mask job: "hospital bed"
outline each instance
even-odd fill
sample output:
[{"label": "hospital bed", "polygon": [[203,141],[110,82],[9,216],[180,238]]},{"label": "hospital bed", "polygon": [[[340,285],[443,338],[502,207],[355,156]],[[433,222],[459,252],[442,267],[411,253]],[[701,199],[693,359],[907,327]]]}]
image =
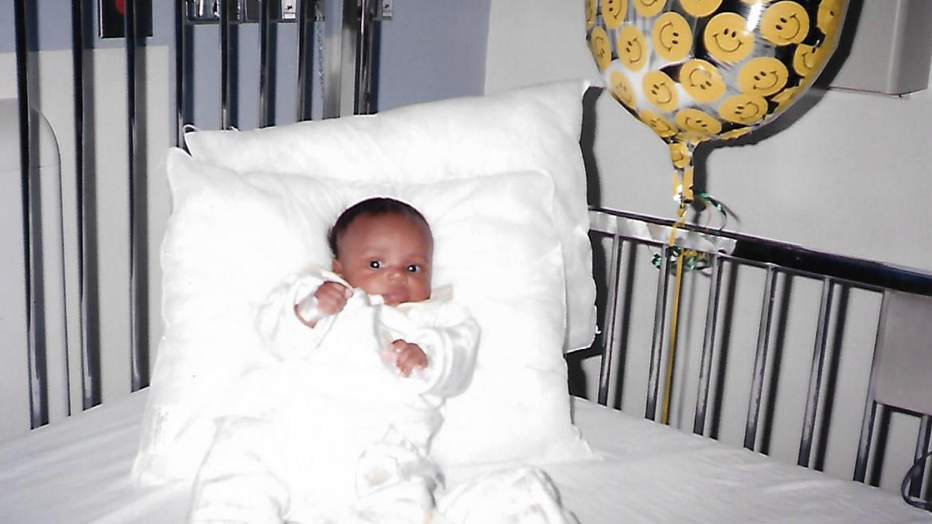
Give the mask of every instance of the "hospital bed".
[{"label": "hospital bed", "polygon": [[[929,350],[932,274],[753,237],[709,226],[685,226],[672,248],[667,241],[673,221],[611,210],[589,208],[570,194],[586,182],[578,178],[554,183],[555,201],[562,198],[589,227],[589,245],[563,258],[589,268],[598,293],[582,292],[561,275],[566,301],[584,326],[598,325],[597,332],[565,332],[582,343],[557,343],[564,381],[541,392],[532,388],[509,393],[523,402],[513,421],[563,406],[591,452],[519,457],[544,469],[557,485],[563,503],[583,522],[932,522],[932,514],[904,503],[928,507],[930,474],[926,465],[932,430],[932,357]],[[105,400],[100,390],[103,356],[94,341],[108,337],[88,311],[86,280],[99,254],[82,250],[73,261],[49,245],[63,244],[62,208],[55,157],[36,154],[54,145],[40,115],[29,111],[29,75],[23,43],[19,73],[22,88],[17,102],[4,103],[4,148],[20,153],[17,165],[5,166],[5,176],[20,176],[21,218],[9,236],[22,238],[21,295],[4,296],[5,319],[15,319],[26,327],[4,325],[7,341],[5,367],[22,371],[22,378],[6,371],[2,407],[10,422],[0,449],[0,522],[182,522],[191,500],[191,479],[139,487],[131,474],[150,403],[158,385],[156,347],[146,348],[145,258],[138,245],[145,225],[133,211],[128,213],[130,326],[123,374],[133,392]],[[499,114],[504,106],[541,117],[540,105],[555,108],[569,129],[580,120],[578,104],[565,103],[582,92],[579,84],[533,88],[491,97],[444,102],[386,112],[378,116],[300,124],[295,136],[264,134],[295,141],[363,133],[368,139],[387,129],[454,120],[467,114]],[[184,142],[184,103],[178,104],[177,143],[205,163],[227,161],[248,172],[252,169],[230,154],[259,135],[231,131],[225,94],[221,131],[194,131]],[[446,470],[449,488],[485,470],[515,465],[505,459],[462,461]],[[543,126],[529,150],[551,150],[556,157],[577,146],[576,138],[556,144]],[[135,114],[128,110],[129,177],[136,177]],[[305,157],[281,162],[281,172],[295,172],[294,164],[323,156],[311,147]],[[16,2],[18,41],[25,41],[24,2]],[[578,175],[583,167],[577,152],[558,161]],[[449,136],[470,155],[470,136],[454,128]],[[127,24],[127,68],[133,70],[133,28]],[[65,289],[80,288],[79,306],[69,308]],[[513,436],[512,447],[532,447],[533,435]],[[79,208],[79,245],[87,244],[83,208]],[[68,332],[68,311],[80,317],[77,336]],[[514,130],[506,124],[488,123],[490,133]],[[180,100],[187,85],[181,72],[176,78]],[[184,48],[185,27],[179,27],[177,48]],[[291,133],[296,127],[285,125],[270,133]],[[426,145],[443,151],[442,136],[435,141]],[[184,53],[179,53],[177,71],[184,72]],[[543,334],[565,326],[539,326]],[[543,170],[549,160],[524,168]],[[76,274],[80,284],[62,282]],[[139,199],[138,185],[127,200]],[[504,397],[494,399],[514,410]]]}]

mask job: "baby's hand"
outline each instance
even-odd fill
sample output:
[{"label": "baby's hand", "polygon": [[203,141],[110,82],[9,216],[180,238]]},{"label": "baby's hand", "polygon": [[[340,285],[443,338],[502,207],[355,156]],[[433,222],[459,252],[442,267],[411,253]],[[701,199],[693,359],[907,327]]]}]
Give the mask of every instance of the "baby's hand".
[{"label": "baby's hand", "polygon": [[389,362],[394,361],[397,370],[402,376],[407,377],[416,369],[422,369],[426,368],[428,361],[427,357],[423,350],[416,344],[410,343],[401,339],[397,339],[391,343],[389,347],[382,354],[384,361]]},{"label": "baby's hand", "polygon": [[314,295],[317,301],[317,308],[322,315],[327,316],[335,314],[341,311],[345,306],[348,300],[353,294],[352,290],[337,282],[327,281],[320,285],[315,292]]}]

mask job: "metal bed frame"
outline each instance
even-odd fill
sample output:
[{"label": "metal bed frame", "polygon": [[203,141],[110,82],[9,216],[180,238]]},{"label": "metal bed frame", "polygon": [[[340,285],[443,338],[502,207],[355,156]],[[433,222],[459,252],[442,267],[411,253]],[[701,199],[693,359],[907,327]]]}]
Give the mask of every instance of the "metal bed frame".
[{"label": "metal bed frame", "polygon": [[[710,278],[710,291],[706,301],[701,361],[692,432],[708,435],[713,356],[722,319],[720,303],[727,284],[722,276],[727,267],[753,267],[765,272],[752,376],[745,420],[744,447],[754,450],[760,448],[762,398],[771,376],[767,372],[768,352],[775,351],[772,342],[777,275],[819,281],[822,287],[797,463],[804,467],[820,467],[812,462],[820,413],[825,411],[825,369],[828,334],[839,289],[860,289],[884,295],[894,290],[932,297],[932,275],[851,258],[828,255],[794,246],[728,232],[687,225],[684,229],[708,238],[726,239],[733,247],[732,251],[703,250],[708,267],[697,271]],[[603,312],[602,332],[592,349],[567,356],[571,363],[595,355],[601,357],[597,401],[604,405],[617,405],[625,376],[614,372],[633,351],[626,340],[626,309],[633,306],[620,289],[628,267],[623,254],[640,245],[661,253],[653,299],[653,327],[651,335],[645,416],[653,421],[657,416],[664,357],[669,358],[670,342],[663,335],[670,326],[671,262],[678,255],[662,241],[638,234],[648,225],[670,228],[672,221],[614,211],[593,209],[590,216],[596,253],[608,259],[599,299]],[[322,71],[321,118],[371,111],[376,20],[375,8],[369,0],[347,1],[299,0],[296,19],[299,25],[297,77],[298,87],[298,121],[311,118],[308,75],[315,62],[307,46],[310,30],[326,41],[325,67]],[[27,58],[28,1],[15,0],[17,85],[20,113],[19,125],[25,260],[26,306],[31,426],[35,428],[49,423],[49,389],[45,351],[35,335],[44,328],[39,323],[37,288],[41,281],[34,230],[35,125],[30,108],[30,95],[34,90]],[[140,172],[136,57],[140,44],[136,29],[135,0],[127,0],[124,30],[126,60],[128,159],[126,171],[130,184],[130,307],[132,320],[129,377],[132,392],[148,386],[149,350],[141,320],[148,312],[143,280],[146,270],[140,251],[146,232],[138,188],[145,180]],[[75,137],[79,257],[81,404],[84,410],[101,403],[99,352],[88,335],[99,327],[90,325],[87,294],[95,276],[89,274],[88,222],[85,163],[87,124],[83,53],[87,48],[85,1],[72,0]],[[182,147],[185,126],[190,123],[188,103],[190,83],[186,75],[192,24],[219,23],[221,59],[221,128],[232,128],[236,121],[231,95],[236,81],[232,65],[236,59],[229,30],[242,21],[233,0],[219,0],[219,16],[191,20],[191,0],[174,1],[175,144]],[[271,125],[269,26],[284,20],[273,20],[266,1],[259,17],[260,33],[259,126]],[[876,483],[868,474],[874,430],[879,424],[872,383],[868,385],[853,478],[858,481]],[[929,449],[932,421],[923,415],[915,453],[916,458]],[[910,496],[928,499],[930,471],[924,471],[910,487]]]},{"label": "metal bed frame", "polygon": [[[632,298],[621,296],[620,287],[626,273],[624,252],[645,247],[658,253],[653,260],[658,267],[653,304],[649,373],[644,416],[655,421],[660,395],[662,360],[673,347],[663,339],[672,322],[669,303],[674,298],[672,269],[678,256],[686,256],[685,248],[693,249],[708,264],[696,270],[710,279],[706,302],[696,402],[691,432],[708,437],[710,394],[714,352],[723,315],[721,300],[729,283],[723,283],[724,268],[752,267],[766,273],[760,294],[761,304],[745,423],[743,447],[761,452],[761,412],[765,385],[780,378],[767,373],[768,351],[781,351],[772,341],[778,275],[821,283],[821,289],[804,412],[796,462],[800,467],[821,469],[821,461],[814,460],[813,452],[820,412],[829,408],[825,389],[836,386],[825,379],[830,324],[844,320],[846,305],[835,297],[853,288],[881,296],[883,304],[872,321],[878,326],[871,359],[871,378],[863,392],[865,400],[852,476],[853,480],[877,485],[885,443],[872,442],[875,432],[890,422],[885,413],[878,418],[878,409],[891,410],[874,396],[879,345],[903,344],[887,326],[886,304],[895,293],[908,293],[932,312],[932,274],[859,259],[823,253],[793,245],[694,225],[680,226],[698,238],[712,240],[697,247],[681,237],[672,248],[663,240],[643,234],[650,227],[659,227],[666,234],[674,221],[611,210],[591,209],[590,230],[598,256],[600,241],[607,241],[607,263],[600,301],[602,308],[601,333],[593,346],[600,358],[597,402],[609,406],[611,388],[620,393],[624,374],[614,373],[629,352],[647,349],[631,347],[624,334],[625,311],[619,309],[636,307]],[[921,418],[914,454],[916,470],[909,480],[908,497],[929,508],[930,472],[923,468],[932,438],[932,413],[909,413]],[[932,341],[925,341],[918,351],[932,358]],[[932,383],[912,385],[932,398]],[[709,248],[723,244],[724,251]]]}]

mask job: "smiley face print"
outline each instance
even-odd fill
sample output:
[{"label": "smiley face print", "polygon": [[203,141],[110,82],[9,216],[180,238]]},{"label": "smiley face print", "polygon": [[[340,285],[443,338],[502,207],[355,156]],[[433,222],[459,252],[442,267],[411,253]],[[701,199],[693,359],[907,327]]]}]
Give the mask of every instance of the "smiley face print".
[{"label": "smiley face print", "polygon": [[602,0],[602,16],[606,26],[612,29],[616,29],[621,25],[625,18],[627,10],[627,4],[628,0]]},{"label": "smiley face print", "polygon": [[630,109],[635,109],[637,101],[636,94],[630,82],[624,73],[620,71],[613,70],[609,77],[610,81],[611,93],[617,100]]},{"label": "smiley face print", "polygon": [[590,49],[597,65],[600,71],[604,71],[609,65],[612,59],[612,55],[608,35],[600,25],[593,28],[590,38]]},{"label": "smiley face print", "polygon": [[732,63],[741,61],[751,53],[754,47],[754,34],[749,28],[749,24],[746,19],[735,13],[728,12],[715,15],[707,24],[703,34],[703,39],[706,49],[712,57],[721,62]]},{"label": "smiley face print", "polygon": [[828,53],[820,46],[815,45],[799,44],[794,52],[793,59],[793,69],[801,76],[806,78],[819,71],[828,57]]},{"label": "smiley face print", "polygon": [[687,13],[695,17],[704,17],[716,11],[721,5],[723,0],[680,0],[680,4]]},{"label": "smiley face print", "polygon": [[819,6],[817,14],[817,26],[826,36],[830,37],[835,34],[841,19],[844,13],[844,6],[841,0],[823,0]]},{"label": "smiley face print", "polygon": [[747,134],[752,131],[752,127],[741,127],[719,134],[719,138],[725,140],[730,140],[738,138]]},{"label": "smiley face print", "polygon": [[675,135],[678,131],[673,123],[662,116],[648,109],[642,109],[638,112],[638,116],[641,121],[647,125],[658,135],[662,138],[669,138]]},{"label": "smiley face print", "polygon": [[632,0],[634,6],[638,13],[639,14],[644,17],[651,17],[657,15],[664,7],[667,1],[668,0]]},{"label": "smiley face print", "polygon": [[644,77],[642,81],[642,91],[649,102],[662,111],[666,112],[670,112],[676,109],[678,105],[678,96],[674,82],[668,75],[660,71],[650,71]]},{"label": "smiley face print", "polygon": [[800,92],[800,87],[791,87],[784,90],[773,97],[772,100],[779,104],[772,114],[777,114],[781,113],[793,103]]},{"label": "smiley face print", "polygon": [[641,30],[632,25],[625,25],[618,33],[617,42],[617,46],[620,62],[627,68],[632,71],[638,71],[642,69],[647,62],[649,57],[649,51],[647,46],[646,39]]},{"label": "smiley face print", "polygon": [[808,36],[810,25],[809,15],[801,5],[793,1],[785,0],[770,5],[766,10],[760,20],[760,33],[772,43],[778,46],[801,43]]},{"label": "smiley face print", "polygon": [[686,144],[682,142],[671,142],[669,145],[671,160],[675,168],[682,169],[689,165],[691,160],[691,156],[688,148]]},{"label": "smiley face print", "polygon": [[683,66],[680,73],[680,82],[686,92],[695,100],[702,103],[711,103],[720,98],[726,92],[726,84],[718,70],[714,65],[707,61],[699,59],[694,59],[686,62]]},{"label": "smiley face print", "polygon": [[779,60],[772,57],[759,57],[751,60],[741,67],[738,74],[738,87],[742,92],[766,97],[774,94],[781,90],[786,85],[788,78],[788,68]]},{"label": "smiley face print", "polygon": [[680,135],[684,140],[694,142],[706,140],[718,134],[721,130],[722,126],[718,119],[711,115],[703,111],[693,108],[687,108],[676,113],[675,122],[681,131]]},{"label": "smiley face print", "polygon": [[760,96],[749,94],[740,94],[728,98],[723,101],[719,108],[719,116],[725,120],[738,124],[751,125],[761,121],[767,115],[768,109],[768,105],[766,100]]},{"label": "smiley face print", "polygon": [[652,31],[652,39],[654,48],[660,56],[670,61],[679,61],[686,57],[692,45],[692,31],[686,19],[678,13],[670,11],[662,15],[655,21]]},{"label": "smiley face print", "polygon": [[592,28],[594,24],[597,4],[597,0],[585,0],[585,6],[586,26],[587,30]]}]

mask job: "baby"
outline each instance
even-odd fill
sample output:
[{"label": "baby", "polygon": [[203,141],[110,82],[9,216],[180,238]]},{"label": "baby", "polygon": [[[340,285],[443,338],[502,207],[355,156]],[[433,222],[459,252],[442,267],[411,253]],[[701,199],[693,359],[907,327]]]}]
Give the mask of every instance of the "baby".
[{"label": "baby", "polygon": [[199,474],[191,522],[285,521],[426,522],[432,517],[434,490],[441,481],[439,470],[428,454],[430,440],[440,426],[444,399],[464,391],[472,375],[479,327],[466,310],[452,301],[450,288],[431,289],[433,241],[429,225],[420,213],[407,204],[388,198],[371,198],[349,208],[337,219],[328,237],[333,254],[332,271],[312,271],[286,278],[258,309],[257,328],[277,362],[243,379],[241,413],[220,420],[215,440]]}]

